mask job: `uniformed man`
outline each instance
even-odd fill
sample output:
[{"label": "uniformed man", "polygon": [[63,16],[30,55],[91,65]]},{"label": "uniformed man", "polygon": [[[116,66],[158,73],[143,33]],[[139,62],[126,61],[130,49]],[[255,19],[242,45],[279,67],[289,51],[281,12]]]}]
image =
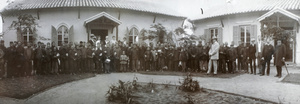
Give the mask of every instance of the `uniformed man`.
[{"label": "uniformed man", "polygon": [[46,74],[52,74],[52,65],[51,60],[52,56],[52,52],[50,43],[48,42],[46,47],[45,50],[46,54],[45,55],[45,64],[46,68],[45,66],[46,69],[44,69]]},{"label": "uniformed man", "polygon": [[174,56],[174,50],[173,46],[169,44],[169,47],[167,51],[166,52],[167,57],[166,55],[167,64],[166,65],[168,66],[168,70],[174,70],[173,60]]},{"label": "uniformed man", "polygon": [[112,52],[110,47],[109,44],[106,44],[104,48],[103,46],[103,54],[104,52],[103,56],[104,64],[105,73],[110,73],[111,71],[111,64]]},{"label": "uniformed man", "polygon": [[86,43],[81,41],[80,43],[81,51],[81,62],[80,60],[81,70],[83,72],[87,72],[87,64],[88,66],[87,61],[87,52],[86,52],[88,47],[84,44]]},{"label": "uniformed man", "polygon": [[15,65],[16,60],[15,62],[16,56],[16,49],[13,42],[11,40],[10,45],[11,46],[7,48],[6,61],[7,59],[7,78],[10,78],[14,76],[15,68],[16,68]]},{"label": "uniformed man", "polygon": [[34,53],[36,62],[35,61],[36,65],[35,71],[36,69],[36,74],[40,75],[41,74],[42,74],[43,69],[42,68],[42,64],[44,56],[45,51],[42,49],[42,43],[40,42],[38,42],[37,48],[36,48]]},{"label": "uniformed man", "polygon": [[[270,61],[272,58],[272,56],[274,52],[274,47],[271,45],[269,40],[267,40],[266,44],[265,44],[263,49],[262,52],[262,61],[263,59],[262,66],[262,71],[261,76],[265,75],[265,73],[269,76],[270,72]],[[265,68],[267,64],[267,68],[266,72],[265,72]]]},{"label": "uniformed man", "polygon": [[219,67],[218,67],[220,72],[225,73],[226,73],[226,52],[227,54],[226,50],[225,45],[221,43],[220,45],[219,52]]},{"label": "uniformed man", "polygon": [[94,55],[95,69],[96,73],[102,73],[103,71],[103,63],[104,65],[103,60],[103,50],[101,46],[101,43],[98,43],[97,47],[94,49]]},{"label": "uniformed man", "polygon": [[230,47],[227,52],[228,56],[228,61],[229,59],[228,64],[228,68],[229,66],[228,71],[230,73],[234,73],[235,70],[234,65],[237,55],[235,54],[237,54],[236,50],[234,46],[234,45],[233,41],[230,46]]},{"label": "uniformed man", "polygon": [[251,71],[251,75],[252,74],[256,75],[256,57],[255,53],[256,55],[256,50],[257,48],[255,43],[255,39],[253,39],[255,38],[251,39],[251,43],[249,47],[249,59]]},{"label": "uniformed man", "polygon": [[120,70],[120,56],[122,53],[122,51],[118,44],[115,44],[115,46],[113,50],[113,55],[114,59],[113,63],[114,61],[113,65],[114,63],[113,67],[114,65],[114,71],[119,72]]},{"label": "uniformed man", "polygon": [[71,75],[76,75],[75,72],[77,71],[78,67],[76,66],[78,66],[77,62],[78,56],[77,50],[75,46],[76,45],[72,45],[70,50],[69,51],[69,66],[70,68],[69,73],[73,74]]},{"label": "uniformed man", "polygon": [[192,71],[196,71],[197,73],[198,69],[197,60],[196,58],[198,54],[198,50],[195,43],[193,43],[189,49],[189,59],[191,63],[190,62],[190,67]]},{"label": "uniformed man", "polygon": [[58,68],[59,70],[58,66],[59,66],[58,60],[60,56],[58,48],[55,46],[55,42],[52,42],[51,51],[52,52],[51,55],[51,66],[52,70],[51,68],[51,73],[58,74],[59,74]]},{"label": "uniformed man", "polygon": [[92,72],[94,69],[94,65],[93,58],[95,54],[94,52],[93,54],[92,45],[88,44],[85,46],[87,47],[86,54],[87,58],[86,59],[87,64],[86,67],[87,65],[86,70],[88,72]]},{"label": "uniformed man", "polygon": [[31,43],[28,43],[27,48],[26,47],[24,51],[25,63],[24,67],[25,66],[24,68],[25,70],[25,75],[28,76],[32,75],[32,70],[33,72],[32,68],[33,69],[32,63],[34,58],[34,52],[32,46],[31,48]]},{"label": "uniformed man", "polygon": [[242,58],[242,54],[244,54],[240,52],[242,52],[243,44],[240,40],[239,43],[239,44],[237,48],[235,49],[237,49],[237,53],[238,57],[237,56],[238,62],[237,68],[238,67],[237,69],[240,71],[242,69],[243,69],[242,65],[243,67],[242,62],[243,64],[242,60],[243,62]]}]

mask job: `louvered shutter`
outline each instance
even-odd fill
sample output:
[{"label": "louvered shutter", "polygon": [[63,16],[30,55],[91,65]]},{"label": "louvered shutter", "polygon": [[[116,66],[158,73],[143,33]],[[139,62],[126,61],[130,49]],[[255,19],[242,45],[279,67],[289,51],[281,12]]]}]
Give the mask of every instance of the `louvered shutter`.
[{"label": "louvered shutter", "polygon": [[72,25],[69,30],[69,37],[68,42],[73,42],[74,44],[74,30]]},{"label": "louvered shutter", "polygon": [[233,40],[235,45],[238,46],[239,44],[237,43],[241,40],[240,39],[239,26],[234,26],[233,29]]},{"label": "louvered shutter", "polygon": [[209,42],[210,42],[211,38],[209,29],[205,29],[205,35],[204,33],[205,37],[206,43]]},{"label": "louvered shutter", "polygon": [[251,32],[250,39],[254,38],[256,41],[257,37],[256,39],[257,35],[257,25],[251,25]]},{"label": "louvered shutter", "polygon": [[218,41],[219,43],[223,43],[223,33],[222,28],[218,28],[218,37],[217,35]]},{"label": "louvered shutter", "polygon": [[52,30],[51,28],[52,31],[51,36],[52,34],[51,39],[52,40],[50,41],[55,42],[55,46],[59,45],[58,44],[58,39],[57,32],[54,26],[51,26]]}]

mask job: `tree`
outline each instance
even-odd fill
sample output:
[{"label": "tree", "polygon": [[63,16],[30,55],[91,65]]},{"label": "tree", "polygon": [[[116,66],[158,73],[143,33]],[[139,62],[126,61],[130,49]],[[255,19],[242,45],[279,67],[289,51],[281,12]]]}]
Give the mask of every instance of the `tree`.
[{"label": "tree", "polygon": [[18,41],[23,41],[23,36],[21,36],[23,31],[30,31],[34,34],[36,34],[37,29],[35,28],[39,25],[35,22],[36,18],[36,17],[31,16],[33,15],[27,14],[22,14],[24,15],[19,15],[17,19],[17,21],[13,21],[9,28],[10,29],[18,30],[16,31],[18,36]]}]

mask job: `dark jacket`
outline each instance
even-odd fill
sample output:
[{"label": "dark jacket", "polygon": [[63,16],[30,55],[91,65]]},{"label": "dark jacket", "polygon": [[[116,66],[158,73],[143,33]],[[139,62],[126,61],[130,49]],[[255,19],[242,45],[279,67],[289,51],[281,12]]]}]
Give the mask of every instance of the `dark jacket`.
[{"label": "dark jacket", "polygon": [[286,54],[286,48],[284,44],[280,45],[278,45],[276,46],[274,55],[275,59],[274,62],[276,66],[283,66],[284,64],[282,60],[285,56]]},{"label": "dark jacket", "polygon": [[256,44],[252,45],[253,44],[250,44],[249,49],[249,58],[251,59],[255,59],[257,57],[255,56],[256,50]]},{"label": "dark jacket", "polygon": [[263,56],[264,60],[268,60],[268,61],[272,59],[272,55],[274,52],[274,47],[270,44],[268,45],[266,44],[263,49],[262,52],[262,58]]}]

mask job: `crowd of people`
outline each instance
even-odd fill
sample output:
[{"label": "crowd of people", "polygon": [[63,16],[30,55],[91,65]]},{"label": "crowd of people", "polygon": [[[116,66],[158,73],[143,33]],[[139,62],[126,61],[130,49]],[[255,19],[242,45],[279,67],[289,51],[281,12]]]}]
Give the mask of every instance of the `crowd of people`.
[{"label": "crowd of people", "polygon": [[[4,54],[0,55],[0,70],[1,68],[0,77],[18,77],[35,75],[56,74],[68,74],[89,73],[100,73],[123,72],[152,71],[161,71],[204,72],[208,74],[212,71],[215,76],[218,73],[235,73],[236,71],[243,70],[252,74],[256,74],[256,59],[258,59],[259,72],[263,76],[265,73],[265,67],[267,64],[267,76],[270,72],[270,61],[273,55],[281,59],[285,57],[276,55],[285,53],[280,53],[271,45],[267,42],[262,50],[256,50],[256,45],[255,40],[249,45],[240,42],[239,47],[234,47],[233,41],[229,47],[227,42],[219,45],[216,38],[212,38],[212,43],[208,42],[204,44],[201,40],[197,46],[195,42],[183,42],[178,46],[168,43],[156,43],[156,46],[152,43],[130,44],[124,38],[124,41],[108,40],[107,37],[105,41],[99,42],[85,42],[81,41],[78,43],[68,42],[59,47],[58,48],[54,42],[45,44],[39,41],[37,44],[28,43],[25,49],[23,42],[10,42],[10,46],[6,48],[4,45],[4,41],[1,41],[0,48]],[[281,77],[281,71],[277,71],[279,77]],[[281,66],[276,64],[275,60],[276,66]]]}]

